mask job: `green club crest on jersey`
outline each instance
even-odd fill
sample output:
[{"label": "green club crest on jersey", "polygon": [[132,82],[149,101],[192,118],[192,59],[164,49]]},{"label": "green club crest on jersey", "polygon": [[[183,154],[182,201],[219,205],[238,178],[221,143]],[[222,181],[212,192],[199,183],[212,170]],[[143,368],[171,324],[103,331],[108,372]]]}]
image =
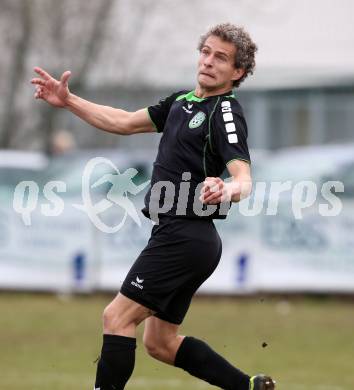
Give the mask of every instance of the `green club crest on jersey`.
[{"label": "green club crest on jersey", "polygon": [[204,121],[206,117],[205,113],[201,111],[200,111],[190,120],[189,124],[189,128],[192,129],[199,127]]}]

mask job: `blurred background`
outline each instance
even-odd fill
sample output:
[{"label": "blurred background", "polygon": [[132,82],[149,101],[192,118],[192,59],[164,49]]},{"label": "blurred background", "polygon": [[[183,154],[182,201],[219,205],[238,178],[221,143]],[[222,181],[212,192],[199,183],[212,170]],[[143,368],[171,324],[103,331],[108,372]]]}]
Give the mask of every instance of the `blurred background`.
[{"label": "blurred background", "polygon": [[[100,132],[64,110],[54,109],[32,98],[34,91],[29,81],[34,75],[33,66],[41,66],[57,78],[66,70],[72,70],[71,92],[98,103],[133,110],[151,105],[175,91],[195,88],[198,38],[213,24],[231,22],[245,27],[259,47],[255,73],[234,92],[244,109],[248,124],[253,176],[256,185],[250,199],[234,206],[227,220],[216,224],[223,239],[223,257],[217,272],[200,288],[199,297],[186,320],[186,332],[201,333],[233,361],[241,361],[241,367],[250,371],[269,371],[277,377],[282,390],[333,390],[354,389],[351,364],[354,348],[353,327],[354,257],[354,3],[349,0],[335,1],[241,0],[196,0],[192,2],[163,0],[0,0],[0,181],[0,343],[6,351],[1,358],[3,387],[10,390],[21,389],[25,378],[27,389],[67,389],[90,388],[93,379],[95,355],[99,353],[101,311],[118,289],[127,271],[146,243],[152,223],[141,215],[140,227],[115,204],[99,216],[108,228],[125,222],[116,234],[105,233],[94,225],[86,213],[74,206],[82,203],[82,176],[89,159],[102,156],[114,163],[97,165],[92,172],[90,186],[106,174],[118,174],[133,166],[138,172],[133,181],[137,186],[150,179],[160,134],[148,134],[126,137]],[[206,389],[211,387],[150,361],[141,350],[130,389]],[[52,181],[65,182],[65,192],[55,194],[63,200],[63,211],[47,215],[57,199],[48,196],[48,184]],[[90,191],[93,205],[105,198],[112,187],[109,182]],[[21,181],[35,182],[18,205],[14,203],[15,190]],[[290,183],[290,189],[276,198],[271,190],[272,182]],[[308,192],[302,181],[311,182],[316,190],[314,201],[307,204]],[[131,198],[137,210],[142,207],[145,190]],[[328,182],[342,182],[344,191],[330,185],[327,196],[324,191]],[[27,207],[31,223],[26,223],[22,213]],[[294,201],[293,189],[301,189],[301,196]],[[225,329],[223,339],[216,329]],[[328,205],[326,217],[321,211]],[[301,211],[294,216],[294,207]]]}]

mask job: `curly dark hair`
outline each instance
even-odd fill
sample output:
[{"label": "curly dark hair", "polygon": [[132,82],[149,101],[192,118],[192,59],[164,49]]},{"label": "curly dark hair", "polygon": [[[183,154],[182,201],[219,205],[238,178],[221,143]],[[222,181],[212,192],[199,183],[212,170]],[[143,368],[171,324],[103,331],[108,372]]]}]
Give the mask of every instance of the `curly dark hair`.
[{"label": "curly dark hair", "polygon": [[216,36],[223,40],[234,44],[236,48],[235,63],[235,68],[238,69],[240,68],[246,70],[240,79],[233,81],[233,87],[238,87],[243,80],[246,79],[249,74],[253,74],[256,63],[255,62],[255,54],[257,50],[257,45],[252,40],[249,34],[241,27],[239,27],[230,23],[222,23],[224,24],[219,24],[209,29],[205,34],[201,36],[199,42],[198,49],[200,52],[209,36]]}]

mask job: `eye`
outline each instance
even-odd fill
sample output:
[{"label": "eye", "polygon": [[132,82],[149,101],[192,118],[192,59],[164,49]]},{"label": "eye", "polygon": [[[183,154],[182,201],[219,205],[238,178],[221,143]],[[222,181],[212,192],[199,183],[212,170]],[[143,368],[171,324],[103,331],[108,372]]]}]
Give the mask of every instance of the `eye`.
[{"label": "eye", "polygon": [[226,56],[222,55],[217,55],[218,60],[219,60],[223,62],[227,62],[227,60],[228,60]]}]

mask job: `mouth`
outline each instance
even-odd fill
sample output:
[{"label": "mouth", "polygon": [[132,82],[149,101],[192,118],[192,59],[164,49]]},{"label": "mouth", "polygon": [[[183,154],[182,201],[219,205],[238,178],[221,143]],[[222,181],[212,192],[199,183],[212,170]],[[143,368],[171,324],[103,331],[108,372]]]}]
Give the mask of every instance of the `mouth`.
[{"label": "mouth", "polygon": [[199,75],[200,75],[212,78],[214,79],[215,77],[212,75],[208,73],[204,72],[200,72]]}]

